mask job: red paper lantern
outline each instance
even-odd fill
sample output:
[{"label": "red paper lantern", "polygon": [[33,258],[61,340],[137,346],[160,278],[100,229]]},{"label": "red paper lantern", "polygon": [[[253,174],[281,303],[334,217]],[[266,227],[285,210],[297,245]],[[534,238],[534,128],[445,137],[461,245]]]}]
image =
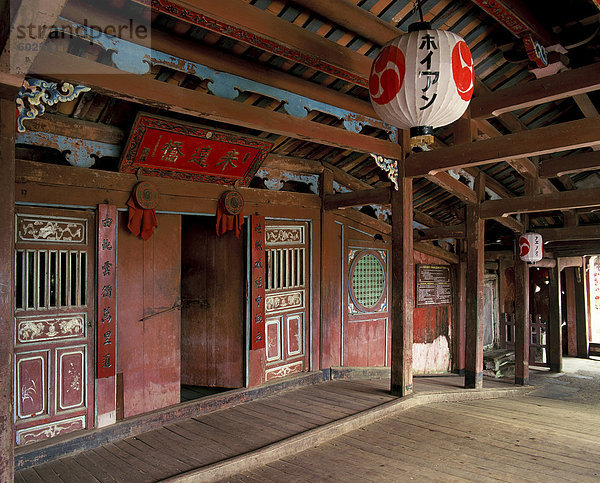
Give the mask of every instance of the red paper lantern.
[{"label": "red paper lantern", "polygon": [[532,263],[535,263],[543,258],[543,248],[542,235],[535,233],[525,233],[519,237],[519,255],[521,260]]},{"label": "red paper lantern", "polygon": [[384,121],[403,129],[411,129],[411,147],[422,146],[433,143],[433,129],[452,123],[464,113],[468,106],[474,90],[474,68],[472,55],[465,41],[455,33],[430,28],[428,22],[419,22],[409,26],[409,33],[402,35],[383,47],[372,66],[369,82],[370,99],[375,111]]}]

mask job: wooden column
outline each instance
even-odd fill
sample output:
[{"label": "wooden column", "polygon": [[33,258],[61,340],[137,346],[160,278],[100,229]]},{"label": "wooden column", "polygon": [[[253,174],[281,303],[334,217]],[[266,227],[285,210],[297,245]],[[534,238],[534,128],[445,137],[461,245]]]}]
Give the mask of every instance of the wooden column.
[{"label": "wooden column", "polygon": [[453,372],[464,375],[465,369],[466,321],[466,254],[464,250],[466,243],[462,240],[457,240],[457,245],[460,258],[459,264],[454,266],[455,279],[454,284],[455,295],[454,304],[453,325],[454,329],[453,334]]},{"label": "wooden column", "polygon": [[577,269],[576,267],[569,267],[564,269],[565,277],[565,285],[564,289],[565,293],[567,333],[567,355],[573,357],[577,356],[577,318],[576,314],[575,285],[575,273]]},{"label": "wooden column", "polygon": [[550,280],[549,289],[549,301],[548,336],[547,340],[548,344],[548,350],[547,359],[551,371],[556,372],[562,372],[562,339],[561,324],[562,320],[561,307],[561,292],[560,273],[559,262],[557,266],[549,269]]},{"label": "wooden column", "polygon": [[400,175],[398,180],[399,190],[391,188],[392,214],[392,268],[391,287],[392,291],[391,302],[392,341],[391,348],[391,394],[399,396],[407,396],[413,392],[412,356],[413,340],[414,275],[413,250],[413,213],[412,178],[407,178],[403,176],[405,166],[401,165],[399,171]]},{"label": "wooden column", "polygon": [[13,407],[13,350],[14,330],[13,297],[14,283],[13,267],[14,251],[14,213],[15,191],[15,147],[14,142],[15,120],[15,99],[2,99],[0,101],[0,164],[2,168],[2,175],[0,179],[0,238],[0,481],[12,481],[14,464]]},{"label": "wooden column", "polygon": [[529,294],[529,265],[520,259],[519,254],[518,233],[515,245],[515,262],[514,266],[515,280],[515,384],[522,385],[527,385],[529,382],[529,364],[530,342]]},{"label": "wooden column", "polygon": [[588,323],[585,290],[585,284],[584,280],[585,274],[585,262],[582,267],[575,267],[575,296],[576,318],[576,333],[577,357],[584,358],[589,358],[588,333]]},{"label": "wooden column", "polygon": [[[466,274],[466,343],[465,366],[465,388],[481,388],[483,384],[483,334],[484,300],[484,221],[480,216],[480,203],[467,205],[466,216],[467,269]],[[482,172],[475,180],[475,189],[479,202],[483,201],[485,183]]]},{"label": "wooden column", "polygon": [[[328,248],[325,233],[333,223],[333,213],[324,209],[324,202],[322,202],[321,213],[321,275],[321,303],[320,307],[322,316],[320,326],[320,369],[331,367],[331,326],[332,322],[331,317],[327,316],[330,312],[327,307],[332,303],[332,298],[329,292],[330,284],[326,282],[328,279],[327,273],[328,259]],[[323,201],[325,195],[329,195],[334,193],[333,184],[334,177],[332,171],[325,168],[321,176],[321,196]],[[340,319],[337,323],[343,323]]]}]

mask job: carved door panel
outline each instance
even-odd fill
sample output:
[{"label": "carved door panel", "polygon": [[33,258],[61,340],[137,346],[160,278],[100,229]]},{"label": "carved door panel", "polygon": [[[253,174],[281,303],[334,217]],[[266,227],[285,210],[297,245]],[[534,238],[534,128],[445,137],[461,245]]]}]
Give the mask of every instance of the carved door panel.
[{"label": "carved door panel", "polygon": [[17,445],[24,445],[71,431],[91,427],[93,423],[93,391],[94,371],[93,367],[94,341],[93,325],[94,317],[94,214],[90,212],[25,208],[20,207],[16,215],[15,274],[15,354],[14,365],[15,385],[14,415]]},{"label": "carved door panel", "polygon": [[346,252],[344,298],[346,302],[345,316],[343,323],[343,348],[342,365],[352,367],[361,367],[384,366],[389,364],[391,336],[389,320],[389,251],[385,245],[372,242],[349,241]]},{"label": "carved door panel", "polygon": [[265,233],[266,259],[265,323],[266,343],[266,368],[265,379],[269,380],[295,373],[309,370],[308,312],[309,282],[309,269],[308,260],[310,247],[308,241],[308,224],[303,222],[282,222],[267,220]]}]

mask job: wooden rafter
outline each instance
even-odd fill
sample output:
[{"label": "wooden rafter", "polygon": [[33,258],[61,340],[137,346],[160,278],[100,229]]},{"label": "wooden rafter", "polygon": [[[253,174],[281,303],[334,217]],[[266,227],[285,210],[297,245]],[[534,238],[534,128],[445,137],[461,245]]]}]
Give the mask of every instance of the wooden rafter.
[{"label": "wooden rafter", "polygon": [[600,151],[592,151],[583,153],[567,156],[569,157],[559,157],[546,160],[541,163],[540,168],[540,176],[551,178],[554,177],[559,177],[568,174],[597,169],[600,169]]},{"label": "wooden rafter", "polygon": [[600,225],[584,225],[580,226],[555,228],[542,228],[536,229],[536,232],[542,235],[544,242],[565,241],[592,240],[596,240],[600,239]]},{"label": "wooden rafter", "polygon": [[333,76],[366,87],[371,64],[371,59],[326,39],[278,17],[265,12],[240,0],[179,0],[173,1],[162,0],[153,3],[153,8],[178,20],[199,26],[225,36],[230,37],[292,61],[323,71]]},{"label": "wooden rafter", "polygon": [[562,151],[600,144],[600,118],[595,118],[574,121],[507,135],[500,138],[484,140],[475,143],[455,145],[442,150],[416,153],[410,155],[406,174],[412,177],[433,174],[441,170],[453,169],[521,158],[525,157]]},{"label": "wooden rafter", "polygon": [[447,225],[425,229],[424,230],[418,229],[413,230],[413,237],[415,241],[438,240],[448,238],[464,238],[465,232],[465,225],[464,224],[452,225]]},{"label": "wooden rafter", "polygon": [[341,208],[345,208],[375,204],[381,204],[383,205],[391,203],[391,188],[379,188],[377,189],[371,189],[346,193],[330,194],[323,197],[324,201],[323,205],[325,210],[333,210]]},{"label": "wooden rafter", "polygon": [[[377,153],[393,159],[400,159],[402,155],[402,147],[396,144],[368,136],[354,133],[338,128],[302,119],[293,118],[285,114],[271,111],[169,84],[138,75],[125,74],[117,69],[67,54],[60,55],[50,52],[45,52],[36,59],[36,67],[49,72],[51,66],[61,65],[64,69],[65,74],[52,76],[61,79],[66,79],[89,86],[118,98],[161,108],[167,110],[233,124],[326,145],[367,153]],[[84,74],[80,72],[94,72],[94,74]]]},{"label": "wooden rafter", "polygon": [[540,211],[557,211],[600,206],[600,190],[596,189],[585,189],[583,190],[570,191],[541,195],[532,195],[501,200],[491,200],[483,202],[481,206],[481,217],[486,219],[507,216],[511,214],[522,213],[532,213]]},{"label": "wooden rafter", "polygon": [[600,63],[594,63],[587,66],[546,77],[492,92],[485,93],[474,98],[470,104],[472,118],[488,118],[512,111],[600,89]]}]

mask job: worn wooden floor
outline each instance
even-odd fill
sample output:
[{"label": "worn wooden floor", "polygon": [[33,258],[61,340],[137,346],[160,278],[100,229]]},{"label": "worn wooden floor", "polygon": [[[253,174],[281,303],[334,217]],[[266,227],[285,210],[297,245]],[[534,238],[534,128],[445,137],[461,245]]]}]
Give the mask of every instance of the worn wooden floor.
[{"label": "worn wooden floor", "polygon": [[[423,479],[451,480],[455,479],[550,480],[598,481],[600,477],[600,437],[589,429],[599,427],[600,416],[596,411],[589,414],[570,411],[569,402],[527,397],[470,402],[433,404],[408,410],[305,452],[234,477],[231,481],[363,480],[367,481]],[[339,380],[290,391],[195,418],[183,420],[137,436],[18,472],[14,481],[121,482],[156,481],[263,447],[268,444],[376,406],[394,399],[387,392],[387,381],[343,381]],[[439,378],[415,378],[415,392],[461,391],[462,381],[459,377]],[[491,380],[486,387],[504,385]]]},{"label": "worn wooden floor", "polygon": [[599,482],[600,475],[600,414],[596,408],[582,406],[572,402],[528,395],[516,398],[433,404],[413,408],[335,439],[318,447],[224,480],[229,482],[304,481],[478,481],[544,481]]}]

